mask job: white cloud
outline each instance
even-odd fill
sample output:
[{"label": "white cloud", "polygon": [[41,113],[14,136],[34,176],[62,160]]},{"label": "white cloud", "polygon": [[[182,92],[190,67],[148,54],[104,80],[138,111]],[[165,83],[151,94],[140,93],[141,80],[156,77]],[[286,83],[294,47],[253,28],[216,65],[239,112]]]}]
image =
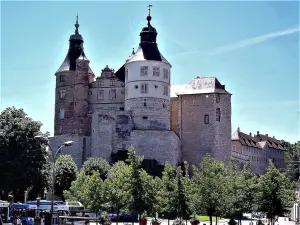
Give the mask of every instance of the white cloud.
[{"label": "white cloud", "polygon": [[204,55],[212,55],[219,54],[237,49],[244,48],[253,45],[261,43],[275,38],[289,35],[300,32],[300,28],[298,24],[297,26],[287,29],[270,33],[255,37],[240,41],[230,44],[222,46],[217,47],[203,52],[198,50],[184,52],[175,55],[187,55],[191,54],[200,53]]}]

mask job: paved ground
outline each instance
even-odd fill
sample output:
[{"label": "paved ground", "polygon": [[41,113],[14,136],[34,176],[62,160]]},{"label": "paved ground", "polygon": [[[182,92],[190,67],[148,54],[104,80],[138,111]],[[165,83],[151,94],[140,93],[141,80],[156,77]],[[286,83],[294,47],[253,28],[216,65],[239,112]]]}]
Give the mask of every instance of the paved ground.
[{"label": "paved ground", "polygon": [[[295,225],[295,222],[291,221],[283,221],[279,222],[276,222],[275,225]],[[167,220],[163,220],[161,224],[161,225],[172,225],[173,220],[172,222],[171,220],[169,224]],[[251,224],[251,220],[243,220],[242,223],[242,225],[249,225]],[[228,224],[228,220],[223,220],[225,221],[220,221],[219,220],[218,225],[226,225]],[[201,222],[200,225],[210,225],[209,221],[205,221],[207,222]],[[132,225],[132,223],[125,223],[119,222],[118,225]],[[256,225],[257,223],[257,221],[252,219],[253,225]],[[90,225],[96,225],[96,223],[90,223]],[[147,225],[151,225],[150,220]],[[139,225],[139,223],[134,223],[134,225]],[[116,223],[112,223],[112,225],[116,225]],[[187,224],[188,225],[190,225],[189,221]],[[213,225],[216,225],[214,222]]]}]

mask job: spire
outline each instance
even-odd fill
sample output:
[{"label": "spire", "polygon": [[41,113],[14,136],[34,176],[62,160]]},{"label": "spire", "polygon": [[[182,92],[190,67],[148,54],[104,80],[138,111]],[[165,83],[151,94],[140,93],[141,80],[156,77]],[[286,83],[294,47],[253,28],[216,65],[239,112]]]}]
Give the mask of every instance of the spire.
[{"label": "spire", "polygon": [[135,51],[133,47],[132,54],[133,56],[135,53]]},{"label": "spire", "polygon": [[76,30],[75,28],[75,34],[79,34],[78,30],[79,26],[78,19],[78,13],[77,13],[75,26]]},{"label": "spire", "polygon": [[146,17],[147,21],[148,21],[147,26],[145,26],[142,30],[140,34],[141,39],[140,40],[141,43],[145,42],[150,43],[156,43],[156,39],[157,33],[156,29],[150,24],[151,18],[152,20],[151,13],[151,7],[153,7],[154,6],[150,5],[148,7],[148,16]]}]

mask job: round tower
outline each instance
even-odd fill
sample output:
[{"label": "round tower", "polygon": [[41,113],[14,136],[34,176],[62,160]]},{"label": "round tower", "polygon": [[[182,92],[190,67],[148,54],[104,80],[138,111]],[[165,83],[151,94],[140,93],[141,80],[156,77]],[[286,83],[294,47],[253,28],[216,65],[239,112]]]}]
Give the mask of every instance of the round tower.
[{"label": "round tower", "polygon": [[149,12],[147,19],[148,23],[142,30],[140,34],[140,43],[138,49],[130,57],[126,62],[124,66],[125,68],[125,110],[131,111],[135,127],[135,129],[142,130],[170,130],[170,73],[171,65],[162,55],[159,50],[156,42],[157,32],[155,28],[150,23],[151,20],[150,9],[149,5]]},{"label": "round tower", "polygon": [[58,70],[55,74],[56,78],[55,112],[54,135],[58,135],[72,133],[86,135],[89,133],[88,120],[87,114],[88,106],[85,101],[83,108],[83,97],[87,100],[88,90],[87,88],[89,83],[93,81],[95,76],[88,64],[89,62],[84,54],[83,39],[78,30],[79,26],[77,15],[75,26],[75,32],[70,36],[69,43],[69,49],[64,61]]}]

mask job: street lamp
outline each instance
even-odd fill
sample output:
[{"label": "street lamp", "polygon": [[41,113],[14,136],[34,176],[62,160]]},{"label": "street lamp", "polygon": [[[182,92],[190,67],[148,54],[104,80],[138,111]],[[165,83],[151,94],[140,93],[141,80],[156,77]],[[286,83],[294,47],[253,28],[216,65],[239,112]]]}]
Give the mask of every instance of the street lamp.
[{"label": "street lamp", "polygon": [[55,165],[57,158],[57,157],[61,150],[63,146],[67,147],[72,146],[72,144],[75,142],[71,141],[67,141],[65,142],[54,152],[51,147],[50,142],[48,138],[43,136],[35,136],[35,139],[41,140],[42,141],[49,147],[50,151],[48,149],[47,153],[48,152],[51,154],[52,158],[52,182],[51,186],[52,190],[51,197],[51,208],[50,212],[51,220],[51,225],[52,225],[52,219],[54,208],[54,197],[55,179]]}]

